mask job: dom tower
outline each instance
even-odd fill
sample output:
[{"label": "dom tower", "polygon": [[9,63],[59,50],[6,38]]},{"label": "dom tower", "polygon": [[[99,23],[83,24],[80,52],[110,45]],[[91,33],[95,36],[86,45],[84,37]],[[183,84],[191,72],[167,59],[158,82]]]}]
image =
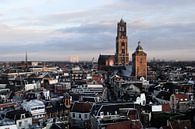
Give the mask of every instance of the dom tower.
[{"label": "dom tower", "polygon": [[127,65],[129,64],[129,60],[128,45],[128,40],[127,33],[126,22],[122,21],[124,20],[122,18],[119,23],[117,25],[117,30],[116,45],[116,51],[115,55],[116,61],[116,65]]}]

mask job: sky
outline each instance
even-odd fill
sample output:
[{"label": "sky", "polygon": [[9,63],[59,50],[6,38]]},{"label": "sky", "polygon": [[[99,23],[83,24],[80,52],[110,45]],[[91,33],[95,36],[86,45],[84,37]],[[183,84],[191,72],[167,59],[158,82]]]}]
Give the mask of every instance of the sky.
[{"label": "sky", "polygon": [[20,61],[25,60],[25,53],[28,52],[28,59],[32,61],[42,60],[55,61],[66,61],[73,57],[79,57],[80,60],[90,60],[94,57],[97,61],[99,54],[115,54],[116,25],[122,17],[126,21],[128,29],[128,40],[130,59],[131,61],[131,54],[135,51],[138,41],[141,41],[141,44],[145,51],[148,55],[148,59],[179,60],[195,60],[195,0],[70,0],[0,0],[0,61]]}]

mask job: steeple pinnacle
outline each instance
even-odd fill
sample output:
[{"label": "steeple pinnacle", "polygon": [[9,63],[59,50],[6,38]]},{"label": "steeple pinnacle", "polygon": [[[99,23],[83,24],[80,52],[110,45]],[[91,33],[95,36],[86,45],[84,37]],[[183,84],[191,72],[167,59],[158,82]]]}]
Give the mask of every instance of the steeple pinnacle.
[{"label": "steeple pinnacle", "polygon": [[123,19],[124,18],[121,18],[120,23],[125,23]]},{"label": "steeple pinnacle", "polygon": [[28,61],[28,57],[27,52],[26,50],[25,60],[26,64]]},{"label": "steeple pinnacle", "polygon": [[141,43],[141,41],[138,41],[138,45],[142,44]]},{"label": "steeple pinnacle", "polygon": [[138,45],[136,49],[136,51],[143,51],[143,49],[140,44],[141,44],[141,41],[138,41]]}]

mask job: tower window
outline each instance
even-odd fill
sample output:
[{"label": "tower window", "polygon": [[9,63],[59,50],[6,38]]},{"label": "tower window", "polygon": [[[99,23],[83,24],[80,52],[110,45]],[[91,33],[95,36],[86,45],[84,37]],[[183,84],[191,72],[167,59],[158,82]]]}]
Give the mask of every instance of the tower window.
[{"label": "tower window", "polygon": [[125,49],[123,47],[122,52],[123,53],[125,53]]},{"label": "tower window", "polygon": [[125,48],[125,42],[122,42],[121,44],[122,48],[124,46]]},{"label": "tower window", "polygon": [[143,59],[141,57],[140,59],[140,64],[144,63],[143,62]]},{"label": "tower window", "polygon": [[120,31],[124,31],[125,30],[124,27],[120,27]]},{"label": "tower window", "polygon": [[122,53],[125,53],[125,43],[123,41],[121,44],[121,49]]},{"label": "tower window", "polygon": [[124,31],[125,30],[124,27],[121,27],[121,31]]}]

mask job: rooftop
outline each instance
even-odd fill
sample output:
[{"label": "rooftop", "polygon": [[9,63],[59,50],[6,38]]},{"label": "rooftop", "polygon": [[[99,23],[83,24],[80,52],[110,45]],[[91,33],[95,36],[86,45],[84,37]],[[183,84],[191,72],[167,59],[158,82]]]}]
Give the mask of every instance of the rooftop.
[{"label": "rooftop", "polygon": [[34,99],[34,100],[27,101],[22,104],[24,105],[28,105],[28,107],[32,107],[41,106],[45,106],[43,102],[39,100]]},{"label": "rooftop", "polygon": [[71,112],[78,112],[85,113],[90,112],[92,107],[92,103],[86,102],[75,102],[73,105],[72,110],[71,108]]}]

